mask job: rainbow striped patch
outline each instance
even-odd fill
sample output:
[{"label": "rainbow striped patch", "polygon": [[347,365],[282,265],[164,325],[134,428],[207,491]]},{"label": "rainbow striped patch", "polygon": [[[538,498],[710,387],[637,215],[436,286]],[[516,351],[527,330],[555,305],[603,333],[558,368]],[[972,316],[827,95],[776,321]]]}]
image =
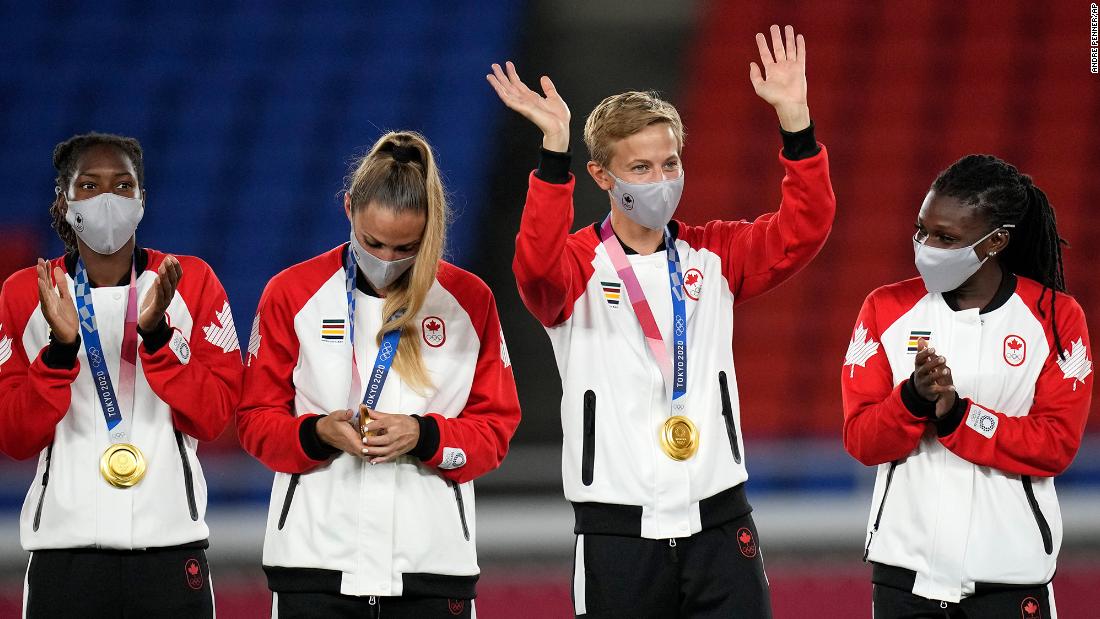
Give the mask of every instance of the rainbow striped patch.
[{"label": "rainbow striped patch", "polygon": [[923,339],[925,340],[927,345],[931,347],[931,331],[927,330],[914,330],[909,333],[907,353],[914,353],[918,352],[918,340]]},{"label": "rainbow striped patch", "polygon": [[600,283],[605,299],[609,306],[616,307],[620,305],[622,298],[622,282],[615,282],[601,281]]},{"label": "rainbow striped patch", "polygon": [[321,327],[321,337],[322,341],[344,341],[346,330],[346,319],[323,319]]}]

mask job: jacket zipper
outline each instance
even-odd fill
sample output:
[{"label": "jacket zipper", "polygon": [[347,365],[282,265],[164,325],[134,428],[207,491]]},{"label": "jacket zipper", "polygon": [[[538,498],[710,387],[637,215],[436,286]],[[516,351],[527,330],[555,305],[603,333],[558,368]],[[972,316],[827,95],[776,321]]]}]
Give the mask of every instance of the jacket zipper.
[{"label": "jacket zipper", "polygon": [[581,481],[586,486],[590,486],[593,482],[593,476],[595,448],[595,417],[596,397],[594,391],[589,390],[584,393],[583,408],[583,438],[581,472]]},{"label": "jacket zipper", "polygon": [[47,488],[52,457],[53,442],[48,447],[46,455],[45,469],[42,475],[41,484],[42,487],[35,513],[32,530],[37,532],[40,525],[45,493]]},{"label": "jacket zipper", "polygon": [[192,471],[186,451],[182,434],[179,430],[175,430],[175,436],[181,459],[187,501],[191,519],[198,522],[198,512],[195,498]]},{"label": "jacket zipper", "polygon": [[1039,506],[1034,493],[1032,480],[1031,476],[1023,475],[1021,479],[1025,494],[1037,524],[1039,528],[1043,543],[1044,549],[1047,555],[1051,555],[1053,551],[1053,543],[1051,531],[1048,523]]},{"label": "jacket zipper", "polygon": [[464,507],[464,502],[460,488],[457,482],[449,481],[454,491],[456,502],[458,509],[464,536],[466,541],[469,541],[470,537]]},{"label": "jacket zipper", "polygon": [[291,475],[278,523],[277,530],[282,530],[284,526],[294,495],[297,484],[298,486],[300,474],[296,473]]},{"label": "jacket zipper", "polygon": [[739,449],[737,432],[732,413],[732,405],[728,387],[727,377],[725,371],[720,371],[718,376],[721,396],[722,412],[732,450],[735,463],[740,464],[742,460],[741,454]]},{"label": "jacket zipper", "polygon": [[878,531],[883,513],[885,504],[892,481],[892,478],[899,461],[892,461],[888,473],[886,483],[875,521],[873,525],[867,542],[862,560],[867,563],[870,548],[875,534]]}]

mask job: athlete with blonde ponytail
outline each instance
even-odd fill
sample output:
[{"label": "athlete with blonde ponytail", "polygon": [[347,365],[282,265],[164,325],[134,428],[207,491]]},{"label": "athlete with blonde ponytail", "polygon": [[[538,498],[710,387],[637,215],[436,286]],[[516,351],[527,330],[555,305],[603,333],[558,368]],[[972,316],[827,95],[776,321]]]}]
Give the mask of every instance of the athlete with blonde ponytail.
[{"label": "athlete with blonde ponytail", "polygon": [[262,560],[273,595],[272,616],[443,617],[472,616],[477,574],[472,480],[499,466],[520,418],[518,399],[493,296],[481,279],[442,260],[448,216],[444,190],[430,145],[415,132],[392,132],[382,136],[349,176],[343,205],[351,226],[349,242],[280,273],[265,288],[253,326],[238,428],[243,447],[276,472]]}]

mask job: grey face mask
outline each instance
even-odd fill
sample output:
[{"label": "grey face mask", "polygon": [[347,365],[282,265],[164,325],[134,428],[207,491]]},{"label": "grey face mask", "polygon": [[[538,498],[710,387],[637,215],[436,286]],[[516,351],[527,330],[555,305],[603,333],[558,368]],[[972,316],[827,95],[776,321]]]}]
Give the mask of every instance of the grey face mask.
[{"label": "grey face mask", "polygon": [[650,183],[627,183],[616,177],[608,171],[608,175],[614,180],[614,185],[609,191],[616,205],[633,221],[647,228],[658,230],[663,229],[671,219],[680,201],[684,184],[684,173],[682,169],[678,178]]},{"label": "grey face mask", "polygon": [[416,255],[393,261],[388,261],[378,258],[369,252],[361,245],[353,231],[350,235],[350,241],[356,263],[360,271],[375,290],[380,290],[386,288],[412,267],[416,259]]},{"label": "grey face mask", "polygon": [[65,218],[76,234],[90,249],[99,254],[110,255],[120,250],[134,234],[144,212],[143,204],[140,198],[130,198],[107,192],[87,199],[67,201],[67,210]]},{"label": "grey face mask", "polygon": [[913,237],[916,267],[922,278],[928,291],[932,293],[942,293],[954,290],[975,274],[988,258],[980,260],[975,251],[976,246],[1000,230],[1015,227],[1011,225],[1005,225],[996,228],[973,243],[965,247],[948,249],[929,246]]}]

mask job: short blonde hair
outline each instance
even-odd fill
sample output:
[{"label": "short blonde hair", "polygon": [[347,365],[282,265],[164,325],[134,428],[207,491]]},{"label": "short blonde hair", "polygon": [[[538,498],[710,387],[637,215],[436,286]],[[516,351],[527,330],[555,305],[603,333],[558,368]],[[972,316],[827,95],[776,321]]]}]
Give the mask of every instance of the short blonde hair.
[{"label": "short blonde hair", "polygon": [[658,123],[669,123],[681,149],[684,145],[685,133],[679,113],[673,105],[661,98],[656,91],[629,91],[605,98],[589,115],[586,121],[584,131],[584,139],[592,160],[605,167],[610,163],[613,143],[637,133],[650,125]]}]

